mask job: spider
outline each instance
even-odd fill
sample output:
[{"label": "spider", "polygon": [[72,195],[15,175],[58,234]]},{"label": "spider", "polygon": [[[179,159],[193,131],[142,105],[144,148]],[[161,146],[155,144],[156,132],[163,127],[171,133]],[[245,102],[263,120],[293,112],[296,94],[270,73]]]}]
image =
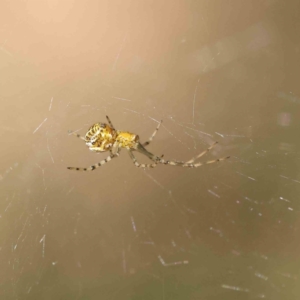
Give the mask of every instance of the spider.
[{"label": "spider", "polygon": [[[157,166],[157,164],[161,164],[185,167],[192,168],[196,168],[206,164],[209,164],[225,160],[230,156],[208,161],[201,163],[202,162],[194,163],[196,159],[200,158],[211,150],[217,143],[215,143],[195,157],[186,162],[173,160],[174,161],[164,160],[163,155],[159,157],[149,152],[145,147],[149,145],[158,131],[162,122],[160,122],[151,136],[145,143],[141,143],[138,135],[129,132],[116,130],[108,116],[106,116],[108,123],[96,123],[91,126],[84,137],[78,134],[72,132],[68,132],[85,141],[85,142],[91,151],[98,152],[104,152],[109,151],[110,155],[106,158],[98,163],[86,168],[68,167],[69,170],[86,171],[91,171],[100,167],[115,158],[119,156],[120,150],[123,148],[127,149],[128,153],[136,167],[149,168],[153,168]],[[140,152],[154,162],[150,164],[143,164],[139,163],[133,153],[135,151]]]}]

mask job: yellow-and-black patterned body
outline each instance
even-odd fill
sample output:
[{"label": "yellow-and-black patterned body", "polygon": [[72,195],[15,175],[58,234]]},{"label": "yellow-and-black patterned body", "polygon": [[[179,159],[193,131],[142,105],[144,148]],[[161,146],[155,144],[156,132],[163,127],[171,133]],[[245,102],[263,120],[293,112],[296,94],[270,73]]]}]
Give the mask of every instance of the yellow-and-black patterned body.
[{"label": "yellow-and-black patterned body", "polygon": [[108,125],[104,123],[96,123],[91,126],[87,132],[85,136],[85,141],[90,150],[96,152],[103,152],[107,151],[112,150],[112,148],[115,143],[118,148],[136,149],[139,139],[138,135],[133,134],[129,132],[118,131]]},{"label": "yellow-and-black patterned body", "polygon": [[[203,151],[195,157],[187,161],[167,160],[163,159],[163,155],[159,157],[149,152],[146,148],[150,143],[152,141],[160,126],[161,122],[159,123],[151,137],[145,143],[140,143],[139,136],[129,132],[116,130],[108,116],[106,116],[109,125],[102,123],[97,123],[91,126],[84,137],[76,133],[71,133],[84,141],[91,151],[100,152],[110,151],[109,156],[97,163],[87,168],[69,167],[67,168],[71,170],[84,171],[92,171],[102,166],[113,159],[119,156],[121,148],[125,148],[128,152],[131,159],[136,167],[149,168],[154,168],[158,164],[178,166],[192,168],[196,168],[206,164],[210,164],[228,159],[230,156],[207,161],[203,163],[195,161],[210,151],[217,143],[216,142],[205,150]],[[148,157],[153,162],[147,164],[139,163],[134,155],[134,150]]]},{"label": "yellow-and-black patterned body", "polygon": [[109,151],[112,147],[116,139],[117,135],[117,131],[112,128],[106,124],[104,123],[96,123],[91,126],[87,132],[85,136],[85,140],[86,144],[89,148],[91,151],[100,152]]}]

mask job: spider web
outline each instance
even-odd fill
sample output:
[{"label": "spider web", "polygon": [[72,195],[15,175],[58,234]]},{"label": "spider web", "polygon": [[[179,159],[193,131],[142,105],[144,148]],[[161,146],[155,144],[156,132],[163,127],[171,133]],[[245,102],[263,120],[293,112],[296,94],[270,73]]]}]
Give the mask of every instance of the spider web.
[{"label": "spider web", "polygon": [[[259,4],[230,1],[230,5],[201,2],[140,4],[131,2],[115,4],[91,2],[89,8],[78,2],[66,1],[62,4],[28,3],[18,11],[5,5],[3,9],[0,56],[4,77],[1,88],[2,110],[1,124],[2,134],[1,165],[0,248],[2,256],[0,268],[1,299],[255,299],[295,299],[300,293],[298,285],[299,221],[299,115],[300,91],[298,86],[299,70],[295,65],[299,53],[298,15],[292,1],[283,8],[278,1],[263,1]],[[159,165],[153,169],[136,168],[126,152],[122,150],[119,157],[92,172],[67,171],[68,166],[87,167],[104,159],[107,155],[89,152],[82,140],[68,134],[69,129],[83,135],[93,123],[106,121],[105,115],[109,116],[116,128],[136,133],[143,142],[151,136],[159,121],[164,121],[147,150],[166,159],[187,161],[218,141],[218,145],[199,160],[204,161],[231,155],[229,160],[193,169]],[[149,163],[147,157],[137,154],[138,162]],[[123,11],[128,11],[132,18],[127,18]]]}]

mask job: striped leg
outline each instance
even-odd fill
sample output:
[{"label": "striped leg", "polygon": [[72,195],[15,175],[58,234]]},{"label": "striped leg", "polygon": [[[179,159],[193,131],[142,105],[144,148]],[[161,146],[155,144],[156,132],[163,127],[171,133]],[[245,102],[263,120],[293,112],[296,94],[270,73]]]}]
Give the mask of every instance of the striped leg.
[{"label": "striped leg", "polygon": [[111,121],[107,115],[106,117],[109,124],[112,129],[115,129]]},{"label": "striped leg", "polygon": [[218,162],[223,161],[230,158],[230,156],[225,157],[221,158],[220,158],[204,162],[205,163],[198,163],[194,164],[195,169],[196,168],[203,165],[210,164]]},{"label": "striped leg", "polygon": [[115,153],[117,154],[111,154],[106,158],[98,163],[86,168],[71,167],[67,167],[67,169],[71,170],[82,171],[92,171],[100,167],[109,162],[114,158],[119,156],[119,153]]},{"label": "striped leg", "polygon": [[210,151],[218,142],[215,142],[215,143],[195,157],[186,162],[180,161],[172,161],[160,160],[160,163],[165,164],[167,164],[177,166],[187,167],[191,168],[195,168],[199,167],[203,165],[209,164],[225,160],[229,158],[230,158],[230,156],[216,159],[207,161],[202,163],[201,162],[197,163],[193,163],[196,162],[194,161],[200,158]]},{"label": "striped leg", "polygon": [[160,158],[159,163],[167,165],[180,166],[182,167],[195,168],[199,167],[203,165],[219,162],[230,158],[230,156],[226,157],[225,157],[212,160],[208,161],[207,161],[203,163],[200,162],[195,164],[187,162],[177,161],[170,161],[161,159]]},{"label": "striped leg", "polygon": [[162,119],[161,121],[156,128],[152,135],[147,141],[142,144],[144,146],[148,146],[151,142],[155,136],[159,129],[162,122]]},{"label": "striped leg", "polygon": [[230,157],[226,157],[212,160],[202,163],[198,163],[194,164],[194,160],[202,156],[210,150],[214,145],[213,145],[204,151],[199,154],[195,159],[192,159],[186,162],[180,161],[175,161],[177,160],[171,161],[162,159],[162,157],[159,157],[155,155],[150,152],[140,144],[138,144],[136,150],[145,155],[151,160],[155,162],[155,164],[159,164],[157,163],[168,165],[179,166],[192,168],[196,168],[206,164],[209,164],[217,162],[222,161],[229,158]]},{"label": "striped leg", "polygon": [[[142,164],[138,163],[136,158],[131,150],[128,150],[129,155],[133,161],[133,162],[136,167],[149,168],[153,168],[157,166],[157,163],[147,164]],[[162,154],[161,159],[163,156]]]},{"label": "striped leg", "polygon": [[81,135],[76,133],[69,130],[68,132],[70,136],[71,134],[75,136],[76,136],[76,137],[81,139],[85,141],[86,143],[86,141],[85,137],[81,136]]},{"label": "striped leg", "polygon": [[92,171],[100,167],[109,162],[114,158],[118,157],[119,155],[120,150],[118,146],[119,146],[118,143],[114,143],[114,144],[111,151],[110,150],[110,155],[106,158],[98,163],[91,166],[87,168],[69,167],[66,168],[70,170],[83,171]]},{"label": "striped leg", "polygon": [[211,145],[211,146],[202,152],[197,156],[186,162],[187,163],[192,163],[197,159],[203,156],[207,153],[217,144],[219,143],[217,142],[215,142],[215,143]]}]

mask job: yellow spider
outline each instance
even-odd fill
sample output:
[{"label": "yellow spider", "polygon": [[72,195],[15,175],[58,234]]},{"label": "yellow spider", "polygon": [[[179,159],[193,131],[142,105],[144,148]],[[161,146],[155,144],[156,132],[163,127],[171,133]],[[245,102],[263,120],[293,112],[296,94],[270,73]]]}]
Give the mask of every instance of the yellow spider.
[{"label": "yellow spider", "polygon": [[[102,123],[97,123],[91,126],[84,137],[72,132],[70,133],[84,140],[91,151],[98,152],[104,152],[109,151],[110,155],[105,159],[87,168],[69,167],[67,168],[71,170],[84,171],[92,171],[110,161],[114,158],[118,157],[121,148],[126,148],[136,167],[149,168],[153,168],[160,164],[179,166],[183,167],[196,168],[205,164],[209,164],[221,161],[229,158],[230,156],[213,160],[207,161],[203,163],[194,163],[196,159],[200,158],[212,149],[217,143],[216,142],[211,146],[194,158],[186,162],[178,161],[172,161],[164,160],[163,156],[159,157],[147,151],[145,147],[150,144],[159,129],[162,122],[160,122],[149,140],[141,144],[138,135],[128,132],[116,130],[108,116],[106,116],[109,125]],[[137,151],[147,156],[151,160],[155,162],[151,164],[142,164],[138,163],[132,151]]]}]

